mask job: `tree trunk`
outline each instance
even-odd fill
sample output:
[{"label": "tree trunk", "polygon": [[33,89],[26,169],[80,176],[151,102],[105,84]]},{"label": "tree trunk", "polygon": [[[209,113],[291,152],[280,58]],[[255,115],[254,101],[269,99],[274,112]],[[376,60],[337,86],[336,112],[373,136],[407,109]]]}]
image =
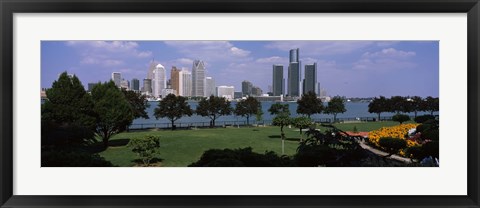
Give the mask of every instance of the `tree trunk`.
[{"label": "tree trunk", "polygon": [[414,111],[414,118],[418,117],[417,116],[417,111]]},{"label": "tree trunk", "polygon": [[213,120],[212,118],[211,128],[214,128],[215,126],[215,119],[216,121],[215,117]]},{"label": "tree trunk", "polygon": [[302,128],[300,128],[300,133],[301,139],[300,137],[300,142],[303,142],[303,139]]},{"label": "tree trunk", "polygon": [[249,126],[249,116],[247,114],[246,118],[247,116],[247,126]]},{"label": "tree trunk", "polygon": [[377,113],[378,117],[378,120],[376,121],[380,121],[381,113]]},{"label": "tree trunk", "polygon": [[174,120],[171,120],[171,125],[172,123],[171,129],[172,131],[175,130],[174,124]]},{"label": "tree trunk", "polygon": [[334,115],[334,123],[336,123],[336,114],[332,114]]},{"label": "tree trunk", "polygon": [[105,136],[104,135],[103,142],[104,148],[107,149],[109,144],[109,138]]}]

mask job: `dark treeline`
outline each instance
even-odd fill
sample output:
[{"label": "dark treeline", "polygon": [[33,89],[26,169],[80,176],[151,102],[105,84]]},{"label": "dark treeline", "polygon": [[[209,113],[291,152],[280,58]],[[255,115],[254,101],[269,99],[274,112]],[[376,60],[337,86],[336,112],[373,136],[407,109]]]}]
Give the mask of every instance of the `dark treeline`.
[{"label": "dark treeline", "polygon": [[434,112],[439,111],[439,98],[435,98],[431,97],[422,98],[418,96],[407,97],[399,96],[392,96],[391,98],[387,98],[383,96],[378,96],[380,97],[375,97],[369,105],[369,113],[377,113],[379,121],[381,113],[388,112],[399,114],[402,112],[405,113],[409,113],[413,112],[416,118],[418,113],[419,112],[429,112],[432,117]]}]

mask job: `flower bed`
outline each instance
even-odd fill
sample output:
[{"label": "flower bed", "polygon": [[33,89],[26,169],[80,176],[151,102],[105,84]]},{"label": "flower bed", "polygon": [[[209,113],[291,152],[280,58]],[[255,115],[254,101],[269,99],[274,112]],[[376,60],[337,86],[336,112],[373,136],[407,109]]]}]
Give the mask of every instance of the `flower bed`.
[{"label": "flower bed", "polygon": [[[380,138],[390,137],[393,138],[406,139],[407,143],[407,148],[409,147],[421,145],[414,139],[410,139],[408,135],[409,130],[413,128],[415,128],[420,124],[400,124],[400,125],[389,127],[383,127],[377,130],[376,130],[369,132],[368,137],[370,143],[378,148],[383,149],[379,144]],[[399,154],[402,156],[406,156],[404,150],[400,150]]]}]

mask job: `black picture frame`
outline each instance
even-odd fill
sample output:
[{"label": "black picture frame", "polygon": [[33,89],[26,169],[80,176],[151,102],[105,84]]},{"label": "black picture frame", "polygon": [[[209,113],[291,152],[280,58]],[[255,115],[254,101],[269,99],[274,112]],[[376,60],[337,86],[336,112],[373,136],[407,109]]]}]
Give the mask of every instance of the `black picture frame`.
[{"label": "black picture frame", "polygon": [[[386,207],[480,207],[479,182],[479,130],[478,126],[479,110],[479,63],[480,57],[479,48],[479,22],[480,6],[478,0],[410,0],[406,1],[392,0],[339,0],[335,1],[327,0],[258,0],[254,1],[228,0],[90,0],[83,1],[50,0],[0,0],[1,22],[1,45],[0,59],[1,66],[0,95],[1,135],[0,150],[0,201],[1,207],[184,207],[371,207],[375,206]],[[14,118],[12,112],[15,106],[13,102],[13,36],[13,14],[18,13],[119,13],[137,13],[200,13],[204,12],[223,13],[278,13],[282,12],[293,13],[315,13],[319,12],[340,13],[467,13],[468,23],[468,153],[468,194],[464,196],[300,196],[35,196],[13,195],[13,152],[12,148],[13,140],[13,122]]]}]

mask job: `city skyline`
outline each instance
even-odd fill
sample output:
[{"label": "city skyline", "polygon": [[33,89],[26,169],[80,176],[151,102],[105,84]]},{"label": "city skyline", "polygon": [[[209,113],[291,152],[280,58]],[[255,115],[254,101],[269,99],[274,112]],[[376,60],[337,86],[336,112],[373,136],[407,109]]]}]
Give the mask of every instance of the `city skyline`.
[{"label": "city skyline", "polygon": [[[259,87],[265,93],[273,81],[272,66],[276,64],[283,65],[285,83],[289,79],[288,71],[293,56],[299,64],[299,74],[304,74],[305,66],[317,63],[316,79],[322,89],[326,89],[329,95],[338,95],[350,97],[364,97],[401,95],[438,96],[438,41],[432,41],[165,41],[138,41],[134,42],[108,41],[42,41],[42,88],[48,88],[61,72],[66,71],[79,77],[85,87],[88,83],[109,80],[113,72],[120,72],[125,80],[149,78],[152,66],[148,67],[152,60],[161,64],[168,73],[164,75],[167,79],[171,77],[170,70],[173,66],[193,72],[192,67],[195,60],[203,61],[205,70],[203,77],[213,77],[217,86],[234,86],[236,92],[242,90],[242,81],[246,80]],[[301,51],[292,54],[291,50],[297,48]],[[301,82],[306,77],[300,76]]]}]

